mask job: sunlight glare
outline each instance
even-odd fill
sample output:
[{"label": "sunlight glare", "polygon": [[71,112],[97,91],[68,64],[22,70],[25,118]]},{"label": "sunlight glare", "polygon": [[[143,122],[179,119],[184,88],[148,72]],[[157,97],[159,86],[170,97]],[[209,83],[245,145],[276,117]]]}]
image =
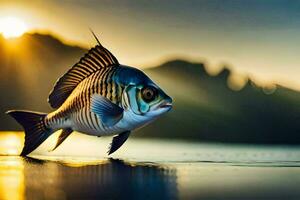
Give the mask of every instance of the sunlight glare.
[{"label": "sunlight glare", "polygon": [[17,18],[13,17],[6,17],[0,19],[0,32],[6,39],[19,37],[20,36],[24,34],[27,30],[28,28],[26,24],[21,20]]}]

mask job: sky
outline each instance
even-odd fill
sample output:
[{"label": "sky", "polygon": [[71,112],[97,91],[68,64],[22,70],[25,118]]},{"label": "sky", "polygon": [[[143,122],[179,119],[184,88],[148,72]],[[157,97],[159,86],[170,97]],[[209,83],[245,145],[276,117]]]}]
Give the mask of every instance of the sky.
[{"label": "sky", "polygon": [[0,0],[0,19],[7,16],[13,16],[21,19],[26,23],[30,30],[36,30],[53,33],[69,43],[91,47],[96,43],[88,28],[92,28],[99,38],[103,45],[110,49],[118,58],[121,63],[138,67],[145,67],[154,66],[166,60],[174,58],[182,58],[197,62],[205,62],[211,72],[216,72],[223,65],[229,66],[236,74],[247,75],[259,82],[264,83],[276,82],[300,90],[300,61],[298,55],[300,51],[300,1],[294,0],[203,0],[194,1],[176,0],[171,1],[153,0],[138,0],[134,1],[124,0],[97,0],[83,0],[61,1],[57,0],[41,1],[28,1]]}]

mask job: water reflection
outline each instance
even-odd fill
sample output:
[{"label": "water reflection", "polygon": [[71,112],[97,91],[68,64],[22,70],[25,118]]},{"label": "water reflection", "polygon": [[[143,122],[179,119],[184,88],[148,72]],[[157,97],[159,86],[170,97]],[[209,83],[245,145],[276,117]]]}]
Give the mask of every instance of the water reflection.
[{"label": "water reflection", "polygon": [[0,157],[0,199],[3,200],[9,200],[14,199],[23,200],[24,198],[24,169],[23,160],[19,157],[9,156],[11,157],[1,156]]},{"label": "water reflection", "polygon": [[5,132],[7,133],[0,132],[0,155],[19,155],[22,147],[23,147],[24,139],[23,134],[16,132]]},{"label": "water reflection", "polygon": [[[58,149],[54,152],[48,152],[52,144],[45,144],[32,155],[35,159],[24,159],[18,156],[0,156],[0,200],[23,199],[123,199],[214,199],[300,199],[300,148],[295,146],[259,146],[229,145],[181,142],[182,141],[167,141],[131,138],[113,157],[122,159],[107,159],[105,152],[110,140],[97,139],[74,134]],[[11,155],[22,150],[23,135],[19,133],[3,132],[0,136],[0,155]]]},{"label": "water reflection", "polygon": [[23,161],[24,168],[23,173],[24,173],[25,195],[26,199],[177,199],[177,194],[176,171],[173,169],[166,168],[150,164],[127,163],[121,160],[110,159],[98,164],[87,165],[78,167],[74,167],[74,163],[71,163],[72,166],[58,162],[43,161],[35,159],[28,159]]}]

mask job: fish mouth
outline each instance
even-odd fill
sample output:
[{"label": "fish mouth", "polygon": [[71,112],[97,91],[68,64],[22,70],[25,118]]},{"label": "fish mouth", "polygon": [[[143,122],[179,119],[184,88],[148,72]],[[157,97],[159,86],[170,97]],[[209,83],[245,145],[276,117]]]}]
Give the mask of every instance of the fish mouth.
[{"label": "fish mouth", "polygon": [[164,102],[166,103],[162,103],[159,107],[160,108],[171,108],[172,107],[172,103],[170,102]]}]

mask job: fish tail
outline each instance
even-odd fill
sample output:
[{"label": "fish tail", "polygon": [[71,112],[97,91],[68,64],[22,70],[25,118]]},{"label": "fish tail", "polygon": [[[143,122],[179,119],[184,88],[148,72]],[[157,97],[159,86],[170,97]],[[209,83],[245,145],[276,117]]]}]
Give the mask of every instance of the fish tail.
[{"label": "fish tail", "polygon": [[20,155],[25,156],[32,152],[34,150],[50,136],[54,131],[49,128],[45,125],[45,120],[44,120],[47,115],[47,114],[28,111],[12,110],[13,111],[8,111],[5,113],[11,116],[21,125],[22,125],[25,131],[25,143],[22,151]]}]

